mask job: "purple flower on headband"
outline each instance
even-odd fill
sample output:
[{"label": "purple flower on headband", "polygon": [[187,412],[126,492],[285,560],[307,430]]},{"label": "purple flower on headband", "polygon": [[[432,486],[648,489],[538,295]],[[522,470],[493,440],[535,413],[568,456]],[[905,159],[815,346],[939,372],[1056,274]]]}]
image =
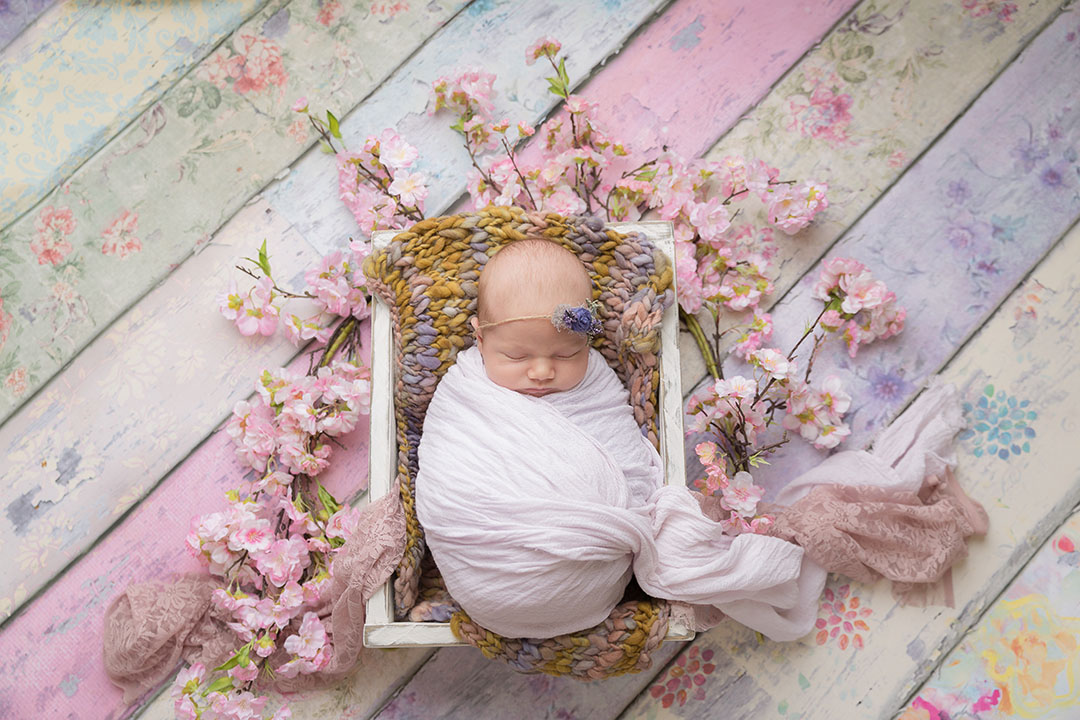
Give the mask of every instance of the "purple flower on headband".
[{"label": "purple flower on headband", "polygon": [[593,303],[576,306],[571,306],[563,304],[556,307],[552,317],[552,323],[559,330],[565,329],[577,333],[589,335],[596,335],[602,333],[602,325],[596,315],[596,310]]}]

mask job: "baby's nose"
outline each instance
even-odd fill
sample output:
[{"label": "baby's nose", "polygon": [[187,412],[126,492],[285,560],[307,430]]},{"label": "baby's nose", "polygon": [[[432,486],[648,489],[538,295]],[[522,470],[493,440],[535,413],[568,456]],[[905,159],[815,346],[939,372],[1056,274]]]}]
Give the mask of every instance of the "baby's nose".
[{"label": "baby's nose", "polygon": [[530,364],[528,370],[528,376],[530,380],[537,381],[546,381],[554,378],[554,367],[552,362],[546,358],[536,358]]}]

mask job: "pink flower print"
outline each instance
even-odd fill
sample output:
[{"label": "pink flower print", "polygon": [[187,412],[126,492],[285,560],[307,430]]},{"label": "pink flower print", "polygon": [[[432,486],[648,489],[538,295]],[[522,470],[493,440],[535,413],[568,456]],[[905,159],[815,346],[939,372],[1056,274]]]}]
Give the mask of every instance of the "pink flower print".
[{"label": "pink flower print", "polygon": [[240,62],[235,67],[235,80],[233,88],[238,94],[261,91],[271,85],[282,87],[287,83],[288,75],[283,65],[280,48],[272,41],[262,36],[241,33],[234,44]]},{"label": "pink flower print", "polygon": [[852,119],[849,109],[854,102],[849,94],[837,92],[819,83],[808,99],[808,103],[792,100],[789,105],[793,115],[791,128],[797,130],[802,135],[822,140],[834,148],[850,144],[847,128]]},{"label": "pink flower print", "polygon": [[45,206],[35,221],[35,228],[37,235],[31,242],[30,246],[40,265],[50,264],[57,265],[72,251],[72,246],[66,237],[74,231],[76,224],[70,208],[55,208],[51,206]]},{"label": "pink flower print", "polygon": [[141,241],[133,235],[137,229],[138,215],[128,210],[123,210],[119,216],[102,232],[101,237],[105,239],[101,249],[104,255],[115,255],[122,259],[131,253],[142,250]]},{"label": "pink flower print", "polygon": [[870,630],[864,619],[873,613],[869,607],[862,607],[860,597],[851,593],[851,584],[844,584],[835,591],[831,588],[825,589],[817,620],[815,626],[818,630],[815,639],[818,645],[823,645],[830,640],[835,640],[842,651],[850,646],[856,649],[862,649],[864,645],[863,633]]},{"label": "pink flower print", "polygon": [[4,382],[5,387],[15,396],[20,396],[25,393],[28,387],[27,378],[27,369],[24,367],[18,367],[8,375]]},{"label": "pink flower print", "polygon": [[344,10],[341,4],[338,0],[330,0],[322,3],[317,15],[317,21],[321,24],[328,27],[338,20],[344,14]]},{"label": "pink flower print", "polygon": [[234,79],[240,75],[243,59],[239,56],[230,54],[228,48],[222,48],[207,59],[200,67],[198,73],[199,77],[211,83],[220,89],[226,89],[229,79]]},{"label": "pink flower print", "polygon": [[714,651],[710,649],[702,650],[694,644],[687,652],[680,655],[673,664],[650,689],[650,695],[655,699],[660,699],[662,706],[666,709],[677,703],[681,708],[690,699],[701,701],[705,699],[705,686],[708,676],[714,672],[716,665],[711,662],[714,656]]},{"label": "pink flower print", "polygon": [[302,119],[298,119],[288,126],[287,133],[292,139],[299,144],[303,144],[307,142],[308,138],[308,122]]}]

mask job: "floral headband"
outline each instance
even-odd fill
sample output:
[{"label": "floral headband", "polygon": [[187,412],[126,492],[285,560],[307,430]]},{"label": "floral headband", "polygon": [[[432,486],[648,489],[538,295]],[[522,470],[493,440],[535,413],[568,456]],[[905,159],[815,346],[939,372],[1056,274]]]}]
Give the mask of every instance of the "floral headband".
[{"label": "floral headband", "polygon": [[591,337],[601,334],[603,326],[599,319],[599,302],[592,300],[573,306],[566,304],[558,304],[550,315],[535,315],[514,317],[494,322],[479,324],[480,329],[520,320],[537,319],[549,319],[554,327],[560,331],[566,330]]}]

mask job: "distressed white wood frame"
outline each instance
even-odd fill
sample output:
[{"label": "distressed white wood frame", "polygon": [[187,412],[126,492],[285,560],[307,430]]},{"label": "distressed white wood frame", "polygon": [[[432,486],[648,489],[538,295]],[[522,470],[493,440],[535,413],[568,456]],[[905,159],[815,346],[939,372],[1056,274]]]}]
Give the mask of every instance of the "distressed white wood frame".
[{"label": "distressed white wood frame", "polygon": [[[371,397],[368,499],[376,500],[389,492],[397,473],[396,423],[392,388],[395,346],[392,335],[390,312],[379,299],[372,303],[371,336]],[[660,366],[660,452],[665,468],[665,482],[670,485],[684,485],[686,480],[683,446],[682,402],[677,303],[666,310],[662,320]],[[466,645],[453,635],[449,623],[425,622],[394,622],[392,578],[378,588],[368,601],[364,632],[364,644],[368,647],[433,647]],[[674,245],[672,224],[666,221],[647,221],[632,223],[608,223],[609,227],[621,232],[639,231],[664,252],[673,266]],[[695,633],[681,621],[671,618],[665,640],[670,641],[685,641],[693,639]],[[374,248],[383,248],[396,235],[397,231],[378,231],[371,236]]]}]

